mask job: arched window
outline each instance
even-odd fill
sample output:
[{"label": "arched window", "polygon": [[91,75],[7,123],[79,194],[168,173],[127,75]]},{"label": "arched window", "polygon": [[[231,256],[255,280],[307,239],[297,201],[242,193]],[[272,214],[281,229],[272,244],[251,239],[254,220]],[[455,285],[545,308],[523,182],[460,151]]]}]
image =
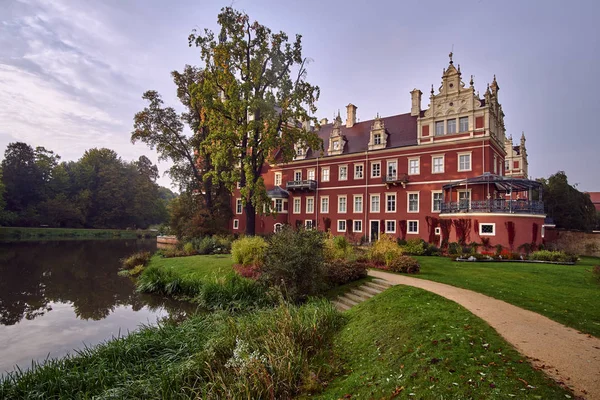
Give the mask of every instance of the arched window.
[{"label": "arched window", "polygon": [[276,223],[274,226],[274,232],[276,233],[281,231],[283,226],[284,225],[280,223]]}]

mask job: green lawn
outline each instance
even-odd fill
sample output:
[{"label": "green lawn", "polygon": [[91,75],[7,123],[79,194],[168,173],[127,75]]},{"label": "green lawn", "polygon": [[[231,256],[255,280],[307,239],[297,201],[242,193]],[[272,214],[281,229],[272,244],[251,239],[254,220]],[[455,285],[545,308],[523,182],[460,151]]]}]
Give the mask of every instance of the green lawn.
[{"label": "green lawn", "polygon": [[413,277],[440,282],[475,291],[541,314],[551,319],[586,333],[600,337],[600,284],[591,271],[594,265],[600,265],[600,259],[586,257],[575,265],[563,265],[490,262],[455,262],[443,257],[417,257],[421,264],[421,272]]},{"label": "green lawn", "polygon": [[152,257],[149,266],[155,266],[165,269],[172,270],[182,277],[188,277],[192,276],[201,278],[205,278],[213,276],[223,276],[232,271],[232,259],[231,255],[199,255],[195,256],[165,258],[158,256]]},{"label": "green lawn", "polygon": [[119,238],[156,237],[158,232],[145,230],[128,230],[106,229],[85,229],[63,228],[36,228],[14,227],[0,227],[0,240],[19,240],[62,239],[90,239]]},{"label": "green lawn", "polygon": [[336,337],[336,348],[342,359],[344,370],[336,379],[329,383],[327,390],[316,398],[323,399],[340,399],[350,393],[353,398],[393,398],[395,393],[401,398],[430,399],[505,398],[557,399],[565,397],[568,392],[560,388],[540,371],[536,370],[491,328],[486,323],[457,304],[432,293],[420,289],[400,285],[392,288],[354,307],[345,313],[349,319],[348,323]]}]

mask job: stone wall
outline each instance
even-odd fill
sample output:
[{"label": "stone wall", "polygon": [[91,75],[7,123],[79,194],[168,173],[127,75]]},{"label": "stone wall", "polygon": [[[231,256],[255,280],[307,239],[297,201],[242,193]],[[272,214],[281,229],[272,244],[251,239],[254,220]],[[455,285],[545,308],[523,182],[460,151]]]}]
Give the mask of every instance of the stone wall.
[{"label": "stone wall", "polygon": [[578,232],[545,228],[544,243],[549,247],[554,247],[565,252],[580,255],[593,256],[600,257],[600,232],[594,233]]}]

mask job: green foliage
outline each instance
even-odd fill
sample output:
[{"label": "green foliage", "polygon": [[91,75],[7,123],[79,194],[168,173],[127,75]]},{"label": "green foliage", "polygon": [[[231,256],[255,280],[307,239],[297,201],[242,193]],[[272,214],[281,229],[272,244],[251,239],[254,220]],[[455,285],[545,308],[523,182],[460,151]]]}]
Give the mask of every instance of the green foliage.
[{"label": "green foliage", "polygon": [[194,244],[190,242],[188,242],[184,244],[183,248],[183,252],[187,255],[193,255],[196,253]]},{"label": "green foliage", "polygon": [[216,254],[227,254],[231,251],[232,241],[231,237],[225,236],[207,236],[195,238],[190,241],[191,242],[196,253],[203,255]]},{"label": "green foliage", "polygon": [[328,260],[325,264],[326,274],[328,283],[332,286],[337,286],[346,284],[366,277],[367,275],[367,267],[365,263],[353,260],[343,259],[338,259],[334,260]]},{"label": "green foliage", "polygon": [[326,272],[324,266],[324,246],[323,233],[316,230],[300,230],[296,231],[286,226],[283,230],[271,237],[262,272],[259,280],[273,287],[280,287],[285,297],[293,301],[301,301],[310,296],[322,294],[326,288],[325,282]]},{"label": "green foliage", "polygon": [[370,261],[378,265],[384,265],[389,266],[394,259],[399,257],[403,254],[403,250],[398,246],[394,238],[387,234],[382,234],[378,240],[373,244],[369,252],[369,257]]},{"label": "green foliage", "polygon": [[448,244],[448,254],[453,255],[461,255],[462,253],[462,247],[456,242],[452,242]]},{"label": "green foliage", "polygon": [[203,307],[209,310],[226,310],[230,312],[248,311],[254,309],[272,306],[276,303],[276,296],[254,280],[244,278],[235,273],[231,273],[224,277],[203,282],[201,290],[194,300]]},{"label": "green foliage", "polygon": [[335,236],[328,234],[324,241],[324,251],[326,261],[354,259],[354,248],[344,236]]},{"label": "green foliage", "polygon": [[415,258],[408,256],[403,255],[392,260],[388,267],[390,271],[402,273],[415,274],[420,272],[420,263]]},{"label": "green foliage", "polygon": [[123,269],[131,269],[139,265],[146,266],[149,261],[151,257],[151,252],[137,252],[126,258],[121,261]]},{"label": "green foliage", "polygon": [[534,260],[546,261],[559,262],[577,262],[577,256],[569,255],[562,251],[540,250],[533,252],[529,255],[529,259]]},{"label": "green foliage", "polygon": [[234,263],[243,265],[244,266],[255,266],[259,267],[263,265],[268,244],[262,237],[255,236],[253,237],[243,237],[233,242],[232,247],[232,255]]},{"label": "green foliage", "polygon": [[403,253],[410,255],[422,255],[425,253],[426,247],[426,243],[424,242],[420,239],[414,238],[416,239],[409,239],[404,246],[402,246]]}]

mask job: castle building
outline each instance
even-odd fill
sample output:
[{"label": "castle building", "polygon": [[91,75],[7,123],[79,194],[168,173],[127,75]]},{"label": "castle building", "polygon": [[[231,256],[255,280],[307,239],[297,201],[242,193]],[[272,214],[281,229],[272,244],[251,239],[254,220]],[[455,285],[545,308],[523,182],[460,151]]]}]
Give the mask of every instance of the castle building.
[{"label": "castle building", "polygon": [[[324,118],[317,133],[323,141],[324,150],[309,149],[297,144],[295,161],[264,166],[263,177],[276,214],[269,216],[259,215],[256,219],[256,233],[275,232],[286,224],[330,231],[335,235],[344,235],[353,241],[375,241],[383,232],[402,239],[420,238],[439,245],[443,242],[480,242],[514,248],[526,243],[540,243],[544,214],[540,184],[527,179],[527,157],[524,133],[519,146],[515,147],[506,136],[503,111],[499,99],[499,86],[495,76],[482,97],[476,92],[472,75],[468,85],[463,82],[460,66],[455,67],[451,52],[449,64],[443,72],[441,85],[437,91],[431,86],[428,106],[422,108],[422,92],[415,88],[411,93],[411,110],[407,113],[384,117],[377,115],[373,120],[357,121],[357,106],[348,103],[345,122],[339,113],[331,123]],[[244,233],[246,221],[241,199],[237,190],[232,197],[233,219],[230,226],[232,232]],[[539,193],[539,200],[533,200],[533,193]]]}]

